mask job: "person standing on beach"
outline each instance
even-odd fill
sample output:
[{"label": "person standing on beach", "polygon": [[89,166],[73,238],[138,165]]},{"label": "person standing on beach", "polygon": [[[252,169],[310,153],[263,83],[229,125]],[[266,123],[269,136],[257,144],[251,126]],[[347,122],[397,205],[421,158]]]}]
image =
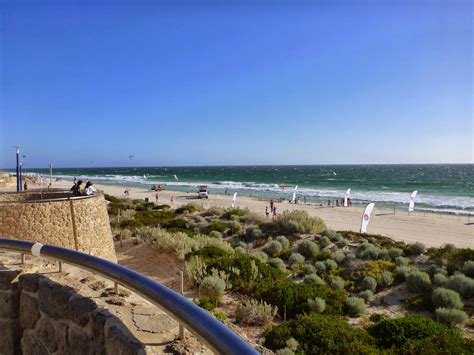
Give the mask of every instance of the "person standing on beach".
[{"label": "person standing on beach", "polygon": [[270,217],[269,216],[268,206],[266,206],[265,209],[266,218]]},{"label": "person standing on beach", "polygon": [[272,198],[270,201],[270,209],[273,213],[274,201]]},{"label": "person standing on beach", "polygon": [[304,197],[304,202],[305,206],[307,204],[307,200],[305,195]]},{"label": "person standing on beach", "polygon": [[272,212],[273,214],[273,218],[275,218],[277,214],[277,210],[276,206],[273,206]]},{"label": "person standing on beach", "polygon": [[174,201],[174,196],[171,196],[171,201],[170,199],[171,203],[172,205]]},{"label": "person standing on beach", "polygon": [[157,192],[155,195],[155,201],[157,204],[159,199],[159,195]]}]

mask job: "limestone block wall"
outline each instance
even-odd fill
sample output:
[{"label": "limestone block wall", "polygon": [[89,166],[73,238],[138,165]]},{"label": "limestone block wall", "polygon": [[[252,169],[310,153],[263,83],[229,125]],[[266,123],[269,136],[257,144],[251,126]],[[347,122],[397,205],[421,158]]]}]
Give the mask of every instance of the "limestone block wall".
[{"label": "limestone block wall", "polygon": [[39,274],[26,274],[19,276],[19,271],[0,270],[0,354],[109,354],[113,355],[122,354],[145,354],[145,346],[134,337],[117,318],[105,310],[99,309],[93,301],[76,293],[73,289],[56,283]]},{"label": "limestone block wall", "polygon": [[0,194],[0,237],[25,240],[60,246],[80,251],[116,262],[116,257],[105,200],[102,194],[85,197],[74,197],[67,191],[52,191],[47,192],[31,191],[20,193],[6,193]]}]

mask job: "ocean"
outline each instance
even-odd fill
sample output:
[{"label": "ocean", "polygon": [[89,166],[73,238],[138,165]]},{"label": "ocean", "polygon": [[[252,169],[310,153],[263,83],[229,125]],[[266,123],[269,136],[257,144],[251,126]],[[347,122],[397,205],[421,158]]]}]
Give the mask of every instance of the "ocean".
[{"label": "ocean", "polygon": [[[54,168],[52,176],[73,180],[74,177],[91,180],[103,184],[118,184],[127,187],[138,187],[151,188],[153,184],[166,183],[166,189],[182,191],[196,190],[196,185],[207,184],[211,194],[232,194],[237,191],[239,195],[261,198],[280,198],[290,199],[297,185],[297,196],[302,200],[306,197],[307,201],[322,203],[327,203],[328,199],[342,199],[347,189],[351,189],[352,204],[365,204],[371,201],[382,206],[407,209],[411,192],[417,189],[416,210],[462,214],[474,214],[474,164],[447,164],[445,165],[325,165],[303,166],[212,166],[190,167],[166,167]],[[24,173],[49,175],[49,169],[27,169]]]}]

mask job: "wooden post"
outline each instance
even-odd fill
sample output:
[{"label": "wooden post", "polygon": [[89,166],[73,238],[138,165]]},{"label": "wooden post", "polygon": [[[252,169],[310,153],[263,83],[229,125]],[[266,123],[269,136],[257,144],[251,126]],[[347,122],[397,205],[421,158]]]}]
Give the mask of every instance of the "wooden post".
[{"label": "wooden post", "polygon": [[117,296],[119,292],[119,284],[116,282],[114,282],[114,292]]},{"label": "wooden post", "polygon": [[21,253],[21,264],[23,265],[25,262],[25,254],[23,253]]},{"label": "wooden post", "polygon": [[59,261],[59,273],[62,273],[63,269],[63,266],[62,261]]}]

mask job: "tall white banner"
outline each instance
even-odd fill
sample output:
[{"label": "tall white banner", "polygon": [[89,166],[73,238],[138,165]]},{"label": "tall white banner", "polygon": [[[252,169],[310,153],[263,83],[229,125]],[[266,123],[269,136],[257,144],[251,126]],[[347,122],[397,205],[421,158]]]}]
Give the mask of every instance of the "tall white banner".
[{"label": "tall white banner", "polygon": [[296,185],[293,193],[292,199],[292,203],[295,203],[296,199],[296,192],[298,188],[298,185]]},{"label": "tall white banner", "polygon": [[369,223],[371,214],[375,204],[373,203],[371,203],[367,205],[367,206],[362,217],[361,227],[360,232],[362,233],[366,233],[366,231],[368,224]]},{"label": "tall white banner", "polygon": [[235,208],[237,193],[236,191],[233,196],[232,203],[232,208]]},{"label": "tall white banner", "polygon": [[347,207],[348,205],[348,199],[350,196],[351,189],[349,188],[346,192],[344,200],[344,207]]},{"label": "tall white banner", "polygon": [[414,210],[415,203],[415,199],[417,194],[417,191],[413,191],[413,192],[410,198],[408,211],[411,212],[415,211]]}]

